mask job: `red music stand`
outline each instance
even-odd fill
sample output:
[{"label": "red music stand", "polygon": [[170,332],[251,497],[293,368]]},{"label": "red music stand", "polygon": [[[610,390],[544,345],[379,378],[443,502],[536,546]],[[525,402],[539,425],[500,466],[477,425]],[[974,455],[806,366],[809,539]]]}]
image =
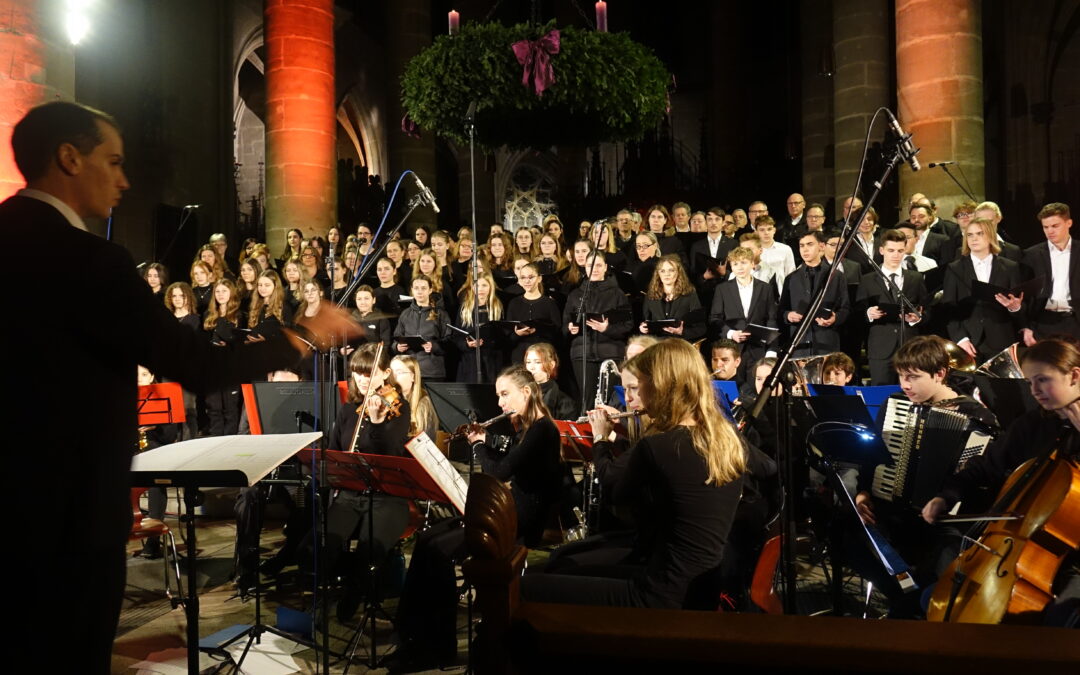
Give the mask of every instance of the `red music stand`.
[{"label": "red music stand", "polygon": [[562,439],[561,448],[564,461],[579,461],[590,463],[593,457],[592,450],[593,443],[591,426],[588,422],[580,423],[575,421],[561,420],[553,420],[559,432],[560,438]]},{"label": "red music stand", "polygon": [[186,413],[183,400],[183,390],[179,383],[169,382],[138,386],[138,405],[137,409],[139,426],[149,426],[173,423],[186,423]]}]

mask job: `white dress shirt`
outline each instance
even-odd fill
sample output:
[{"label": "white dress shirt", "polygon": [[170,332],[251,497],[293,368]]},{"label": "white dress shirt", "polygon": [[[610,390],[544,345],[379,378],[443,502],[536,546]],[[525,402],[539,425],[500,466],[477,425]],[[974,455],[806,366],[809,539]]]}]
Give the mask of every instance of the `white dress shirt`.
[{"label": "white dress shirt", "polygon": [[1048,241],[1050,257],[1052,280],[1052,288],[1050,297],[1047,302],[1045,309],[1052,311],[1068,311],[1072,309],[1071,298],[1069,286],[1069,274],[1072,238],[1070,238],[1064,250],[1059,250],[1056,245]]},{"label": "white dress shirt", "polygon": [[50,205],[57,209],[73,227],[84,231],[88,231],[86,225],[79,215],[75,213],[71,207],[56,197],[46,192],[34,189],[24,188],[15,193],[19,196],[35,199]]}]

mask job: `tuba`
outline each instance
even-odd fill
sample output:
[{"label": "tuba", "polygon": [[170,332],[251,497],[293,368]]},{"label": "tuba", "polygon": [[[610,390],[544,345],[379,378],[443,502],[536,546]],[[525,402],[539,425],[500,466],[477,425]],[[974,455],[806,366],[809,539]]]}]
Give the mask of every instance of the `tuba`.
[{"label": "tuba", "polygon": [[1009,346],[982,364],[975,370],[976,374],[981,374],[996,378],[1011,379],[1021,379],[1025,377],[1020,367],[1017,352],[1020,343],[1014,343]]},{"label": "tuba", "polygon": [[809,396],[808,384],[821,384],[822,380],[822,365],[827,355],[818,355],[797,359],[791,359],[795,381],[793,391],[794,395]]}]

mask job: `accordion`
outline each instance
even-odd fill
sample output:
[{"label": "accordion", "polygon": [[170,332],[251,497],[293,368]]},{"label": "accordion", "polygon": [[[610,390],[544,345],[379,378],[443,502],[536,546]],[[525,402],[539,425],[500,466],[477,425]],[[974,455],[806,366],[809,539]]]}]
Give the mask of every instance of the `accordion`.
[{"label": "accordion", "polygon": [[911,402],[905,399],[891,398],[885,402],[886,409],[881,436],[892,458],[892,464],[875,466],[871,493],[879,499],[919,509],[928,501],[937,495],[947,477],[961,469],[970,458],[983,452],[992,438],[983,424],[960,412]]}]

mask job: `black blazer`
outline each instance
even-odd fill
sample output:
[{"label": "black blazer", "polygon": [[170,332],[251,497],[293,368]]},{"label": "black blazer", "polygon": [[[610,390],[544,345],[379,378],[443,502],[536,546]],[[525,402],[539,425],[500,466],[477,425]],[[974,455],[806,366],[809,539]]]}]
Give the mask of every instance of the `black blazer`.
[{"label": "black blazer", "polygon": [[[1025,303],[1028,307],[1031,317],[1036,317],[1040,311],[1044,310],[1053,288],[1052,269],[1050,259],[1049,244],[1045,240],[1024,250],[1023,255],[1023,263],[1026,269],[1026,278],[1035,278],[1042,275],[1046,280],[1040,293],[1029,304],[1025,297]],[[1076,310],[1080,300],[1080,240],[1073,238],[1071,248],[1069,266],[1069,285],[1072,307]]]},{"label": "black blazer", "polygon": [[[831,309],[836,315],[836,320],[831,326],[825,327],[820,326],[814,321],[804,337],[804,344],[809,342],[815,353],[826,353],[840,350],[839,329],[845,323],[850,312],[850,301],[843,276],[838,274],[830,282],[822,307]],[[805,310],[805,306],[811,302],[819,286],[825,281],[829,268],[828,264],[822,261],[812,288],[808,270],[805,264],[800,266],[791,274],[785,278],[783,291],[780,299],[779,320],[789,326],[789,339],[794,336],[797,324],[790,324],[787,319],[787,314],[792,311]],[[805,316],[803,321],[812,319]]]},{"label": "black blazer", "polygon": [[[860,269],[860,275],[870,273],[875,270],[869,261],[867,255],[856,239],[849,249],[845,260],[851,261],[859,265]],[[883,260],[879,251],[880,246],[880,242],[879,238],[875,236],[872,259],[880,265]]]},{"label": "black blazer", "polygon": [[[1012,313],[995,301],[976,300],[972,294],[972,281],[977,278],[970,256],[965,256],[949,264],[945,272],[943,293],[941,301],[943,310],[948,317],[947,329],[950,340],[957,342],[966,337],[974,344],[980,357],[991,357],[1019,339],[1018,332],[1025,324],[1024,310]],[[1009,289],[1021,283],[1021,268],[1017,263],[994,255],[989,283]]]},{"label": "black blazer", "polygon": [[[34,281],[36,292],[49,299],[72,297],[71,279],[92,283],[94,288],[58,311],[54,302],[31,302],[20,308],[20,316],[32,333],[6,331],[2,344],[8,360],[6,381],[17,384],[18,392],[4,407],[9,447],[28,450],[43,470],[33,479],[14,480],[5,498],[5,506],[34,504],[41,522],[64,522],[78,515],[81,524],[60,537],[28,519],[12,519],[10,536],[41,554],[24,581],[36,591],[42,608],[69,602],[77,609],[78,621],[112,633],[120,610],[125,564],[124,550],[131,524],[130,465],[137,442],[137,364],[145,365],[158,376],[181,382],[190,392],[206,392],[243,382],[296,362],[298,356],[282,336],[230,350],[215,348],[172,315],[136,271],[133,259],[123,247],[71,225],[55,207],[30,197],[14,196],[0,204],[0,230],[7,234],[24,233],[48,244],[50,261],[66,273],[42,276],[36,256],[15,256],[11,262],[14,278]],[[65,562],[72,550],[88,551],[82,562],[94,588],[54,584],[70,563]],[[99,672],[102,644],[91,630],[75,640],[89,671]],[[42,431],[63,422],[63,441],[42,447]],[[76,373],[81,386],[65,386]],[[41,486],[48,485],[48,498],[42,498]],[[63,355],[59,358],[33,358],[37,355]],[[38,610],[32,610],[30,621],[38,620]]]},{"label": "black blazer", "polygon": [[[707,237],[697,241],[691,245],[689,254],[690,262],[689,274],[692,281],[702,296],[711,295],[717,285],[724,280],[718,278],[706,279],[702,276],[707,269],[699,263],[699,256],[710,257],[709,243]],[[717,259],[726,263],[727,254],[737,246],[737,240],[729,238],[721,238],[717,248]]]},{"label": "black blazer", "polygon": [[[900,345],[900,319],[895,317],[868,322],[866,312],[868,308],[882,304],[897,304],[890,293],[886,281],[880,274],[876,272],[862,276],[859,286],[856,307],[862,321],[869,323],[867,343],[867,358],[878,359],[888,358]],[[902,292],[915,306],[924,308],[923,323],[927,320],[926,311],[929,307],[929,296],[924,283],[922,274],[912,270],[902,270]],[[909,339],[918,333],[919,327],[903,325],[904,337]]]},{"label": "black blazer", "polygon": [[[686,295],[678,297],[669,303],[664,300],[645,298],[643,304],[642,321],[670,319],[684,320],[692,312],[703,309],[696,293],[691,292]],[[698,320],[684,321],[682,339],[693,342],[704,335],[706,326],[705,317],[701,316]],[[661,338],[680,337],[667,333],[653,335],[656,337]]]},{"label": "black blazer", "polygon": [[744,312],[738,289],[737,280],[733,279],[720,284],[714,296],[709,318],[710,322],[716,329],[720,337],[725,337],[730,330],[740,331],[745,330],[748,323],[773,327],[777,327],[777,297],[775,284],[764,282],[755,278],[752,283],[753,287],[749,313]]},{"label": "black blazer", "polygon": [[944,267],[956,259],[958,250],[953,243],[947,236],[931,231],[927,236],[922,253],[923,255],[936,261],[940,267]]}]

